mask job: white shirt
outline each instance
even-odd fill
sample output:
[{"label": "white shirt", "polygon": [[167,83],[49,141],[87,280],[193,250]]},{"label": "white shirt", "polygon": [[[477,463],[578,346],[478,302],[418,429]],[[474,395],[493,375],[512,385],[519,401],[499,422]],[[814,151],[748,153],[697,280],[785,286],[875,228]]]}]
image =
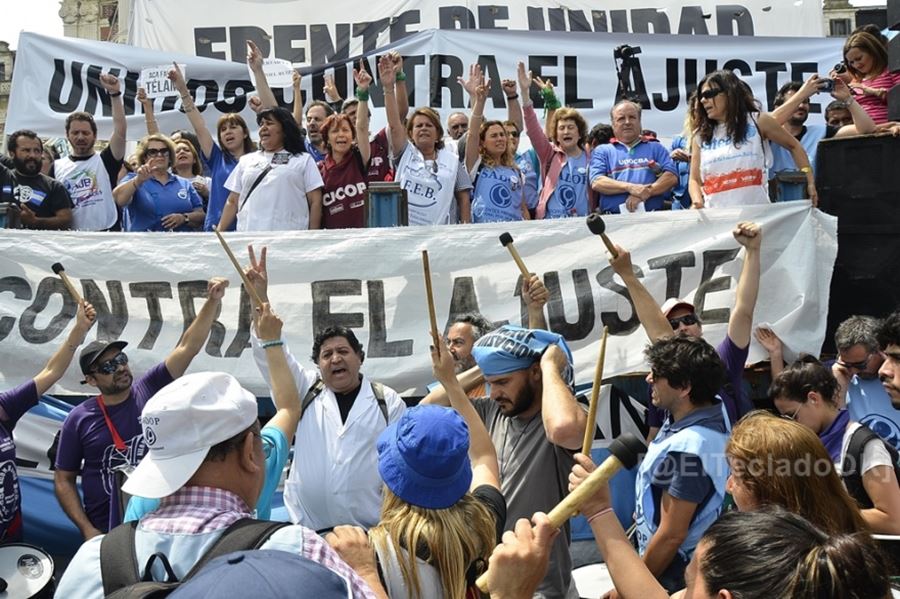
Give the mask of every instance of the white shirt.
[{"label": "white shirt", "polygon": [[118,214],[112,193],[112,186],[101,154],[96,152],[90,157],[83,160],[73,160],[68,157],[61,158],[55,161],[54,170],[56,179],[62,183],[68,191],[73,203],[72,216],[72,230],[101,231],[111,228],[116,222]]},{"label": "white shirt", "polygon": [[[285,152],[272,152],[258,151],[242,156],[225,183],[226,189],[239,194],[236,231],[299,230],[309,229],[309,206],[306,194],[324,186],[323,181],[314,161],[308,153],[291,155]],[[271,169],[247,198],[252,186],[263,171],[276,157],[287,160],[286,164],[273,164]]]},{"label": "white shirt", "polygon": [[[334,392],[326,387],[308,407],[297,428],[293,461],[285,484],[284,503],[292,520],[314,530],[320,530],[342,524],[353,524],[368,528],[379,522],[382,499],[382,481],[379,473],[376,446],[378,437],[387,425],[372,390],[371,381],[363,376],[359,393],[347,417],[343,423]],[[302,368],[285,345],[285,353],[299,392],[301,401],[319,376],[317,372]],[[395,423],[407,406],[394,390],[384,386],[385,400],[390,421]],[[263,377],[268,381],[269,375],[264,352],[253,335],[253,355]]]},{"label": "white shirt", "polygon": [[[869,442],[863,448],[862,467],[858,471],[861,476],[873,468],[880,466],[887,466],[893,469],[893,463],[889,453],[883,443],[877,442]],[[843,463],[852,435],[861,425],[856,422],[850,422],[846,428],[842,440],[840,460],[835,466],[835,470],[840,477]]]}]

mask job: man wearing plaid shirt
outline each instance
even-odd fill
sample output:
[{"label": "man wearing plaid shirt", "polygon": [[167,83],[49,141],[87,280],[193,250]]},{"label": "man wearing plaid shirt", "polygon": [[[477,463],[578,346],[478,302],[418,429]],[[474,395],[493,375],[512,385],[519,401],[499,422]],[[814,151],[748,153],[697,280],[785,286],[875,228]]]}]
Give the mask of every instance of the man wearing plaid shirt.
[{"label": "man wearing plaid shirt", "polygon": [[[142,568],[155,553],[164,553],[179,581],[230,525],[241,518],[251,518],[265,478],[265,448],[260,434],[255,397],[243,388],[233,376],[223,373],[196,373],[181,378],[168,385],[148,401],[140,420],[149,452],[122,487],[130,495],[163,498],[159,508],[141,518],[135,536],[135,553]],[[312,531],[300,525],[288,525],[274,532],[260,548],[292,552],[320,563],[350,581],[354,599],[385,597],[373,559],[360,555],[354,562],[355,570],[338,556],[332,548]],[[57,591],[57,596],[101,599],[104,595],[100,558],[101,535],[84,543],[65,572]],[[154,580],[165,581],[166,575],[158,560],[154,560],[152,570]]]}]

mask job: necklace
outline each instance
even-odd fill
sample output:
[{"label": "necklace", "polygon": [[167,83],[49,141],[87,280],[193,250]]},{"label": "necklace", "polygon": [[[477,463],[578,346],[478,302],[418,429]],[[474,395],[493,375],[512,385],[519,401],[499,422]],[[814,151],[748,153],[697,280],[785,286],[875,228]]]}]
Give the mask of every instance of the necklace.
[{"label": "necklace", "polygon": [[522,438],[527,432],[532,423],[541,415],[541,411],[537,411],[526,423],[522,429],[515,438],[507,455],[507,444],[509,429],[515,417],[506,419],[506,425],[503,432],[503,440],[499,460],[500,481],[502,485],[505,480],[505,473],[507,470],[507,461],[512,459],[515,454],[515,451]]}]

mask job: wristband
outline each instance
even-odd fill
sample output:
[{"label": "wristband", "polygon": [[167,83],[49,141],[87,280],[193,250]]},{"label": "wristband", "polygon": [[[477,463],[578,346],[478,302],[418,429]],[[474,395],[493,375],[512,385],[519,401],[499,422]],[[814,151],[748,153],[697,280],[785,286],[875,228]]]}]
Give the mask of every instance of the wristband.
[{"label": "wristband", "polygon": [[612,507],[608,507],[599,511],[586,519],[589,525],[592,521],[604,515],[614,511]]},{"label": "wristband", "polygon": [[800,171],[804,173],[810,173],[812,172],[812,168],[809,166],[804,166],[800,168]]},{"label": "wristband", "polygon": [[561,105],[553,89],[548,87],[541,90],[541,94],[544,101],[545,107],[546,109],[551,110],[559,109]]},{"label": "wristband", "polygon": [[260,346],[264,349],[267,349],[271,347],[283,346],[284,344],[283,340],[279,339],[271,340],[262,342]]},{"label": "wristband", "polygon": [[508,96],[506,97],[508,101],[510,101],[515,100],[519,98],[519,94],[517,92],[517,94],[510,96]]},{"label": "wristband", "polygon": [[356,98],[361,102],[367,102],[369,99],[369,94],[368,90],[357,89],[355,93]]},{"label": "wristband", "polygon": [[108,92],[108,96],[111,98],[115,98],[121,96],[123,92],[119,91],[117,92]]},{"label": "wristband", "polygon": [[404,72],[403,71],[399,71],[395,76],[395,81],[399,82],[401,81],[405,81],[407,78]]}]

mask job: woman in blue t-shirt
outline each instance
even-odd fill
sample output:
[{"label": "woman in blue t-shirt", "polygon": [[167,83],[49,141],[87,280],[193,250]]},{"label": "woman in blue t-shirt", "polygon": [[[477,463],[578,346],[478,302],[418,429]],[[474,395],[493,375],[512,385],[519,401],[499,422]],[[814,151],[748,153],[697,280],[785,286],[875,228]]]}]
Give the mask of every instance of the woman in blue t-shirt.
[{"label": "woman in blue t-shirt", "polygon": [[463,83],[473,100],[473,108],[466,140],[465,163],[474,185],[472,205],[472,223],[515,221],[530,218],[524,191],[524,178],[513,157],[513,149],[504,123],[498,120],[484,121],[483,111],[488,89],[479,65],[473,65],[469,79]]}]

